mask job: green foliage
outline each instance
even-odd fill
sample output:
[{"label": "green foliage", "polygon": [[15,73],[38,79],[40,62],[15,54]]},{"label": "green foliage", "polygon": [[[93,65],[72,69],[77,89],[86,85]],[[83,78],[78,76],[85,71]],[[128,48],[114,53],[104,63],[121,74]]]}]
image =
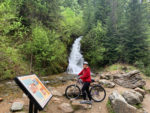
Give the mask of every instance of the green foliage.
[{"label": "green foliage", "polygon": [[60,12],[60,0],[24,0],[22,3],[22,4],[20,8],[20,13],[18,14],[23,17],[22,24],[26,26],[30,26],[31,24],[37,22],[35,21],[40,21],[47,27],[51,29],[59,29],[57,28],[60,24],[59,22],[61,17]]},{"label": "green foliage", "polygon": [[95,13],[93,1],[89,0],[86,0],[86,3],[84,4],[83,13],[84,17],[83,15],[84,25],[84,27],[83,28],[85,33],[86,33],[92,29],[92,27],[94,27],[97,23],[95,21],[95,14],[94,16]]},{"label": "green foliage", "polygon": [[[0,53],[0,59],[1,63],[0,68],[1,72],[0,75],[0,79],[11,78],[19,74],[37,73],[43,75],[53,74],[56,73],[63,72],[66,70],[68,53],[67,49],[69,47],[73,40],[71,37],[74,36],[74,37],[79,36],[82,32],[83,21],[82,18],[82,12],[78,3],[76,0],[73,1],[70,6],[68,5],[63,5],[69,3],[63,3],[63,1],[55,0],[50,1],[48,0],[37,0],[39,1],[31,0],[4,0],[0,2],[0,35],[2,42],[0,45],[1,46]],[[9,55],[11,57],[5,57]],[[61,9],[60,7],[61,4]]]},{"label": "green foliage", "polygon": [[85,54],[85,59],[89,61],[91,65],[93,65],[97,66],[104,63],[103,60],[104,62],[104,55],[105,49],[102,42],[103,42],[103,41],[106,36],[106,32],[105,28],[102,28],[102,26],[100,22],[98,22],[97,25],[98,26],[96,26],[92,29],[91,30],[83,39],[82,42],[82,49],[85,53],[84,56]]},{"label": "green foliage", "polygon": [[133,0],[129,2],[129,6],[127,7],[129,7],[127,11],[128,11],[127,13],[128,17],[127,24],[127,31],[125,31],[129,34],[126,35],[125,45],[125,49],[128,54],[126,57],[127,57],[127,61],[130,63],[133,63],[138,60],[142,59],[146,56],[147,50],[147,45],[146,41],[147,37],[145,34],[145,30],[143,12],[144,7],[142,7],[142,5],[138,2],[140,1],[134,0]]},{"label": "green foliage", "polygon": [[[66,54],[66,49],[64,45],[59,39],[59,35],[57,35],[55,31],[51,31],[45,28],[41,25],[36,25],[32,27],[32,38],[24,44],[23,49],[24,53],[30,56],[31,59],[30,59],[36,70],[36,71],[45,73],[50,74],[57,73],[63,71],[64,71],[66,64],[67,61],[65,60],[67,55]],[[65,66],[62,66],[63,65]],[[42,68],[42,71],[41,70]]]},{"label": "green foliage", "polygon": [[[52,74],[66,71],[68,52],[69,54],[70,47],[74,39],[79,36],[84,35],[82,42],[82,51],[84,55],[85,60],[89,61],[90,65],[94,67],[99,67],[120,62],[132,64],[141,69],[143,73],[149,76],[150,74],[149,68],[150,66],[150,18],[150,4],[144,0],[141,4],[138,0],[123,1],[125,0],[56,0],[1,0],[0,3],[0,59],[1,62],[0,67],[0,79],[11,78],[19,74],[23,74],[36,72],[45,75]],[[30,66],[30,69],[26,68]]]},{"label": "green foliage", "polygon": [[110,100],[108,100],[106,106],[109,113],[115,113],[112,108]]},{"label": "green foliage", "polygon": [[5,42],[5,38],[8,38],[6,37],[0,37],[0,63],[1,61],[0,66],[0,80],[5,79],[10,79],[16,76],[17,75],[25,74],[29,74],[28,68],[26,63],[23,61],[22,56],[18,51],[19,50],[11,47],[8,47],[8,44],[4,43]]},{"label": "green foliage", "polygon": [[71,8],[71,10],[72,10],[76,13],[80,13],[81,9],[80,4],[79,6],[78,0],[62,0],[62,5],[66,8]]},{"label": "green foliage", "polygon": [[144,108],[142,106],[142,104],[136,104],[138,105],[133,105],[138,109]]},{"label": "green foliage", "polygon": [[148,67],[145,67],[144,72],[144,74],[150,77],[150,66],[146,66]]},{"label": "green foliage", "polygon": [[[149,3],[148,3],[144,1],[141,3],[137,0],[126,1],[120,0],[115,0],[111,1],[107,0],[87,0],[87,1],[83,3],[85,4],[83,12],[85,25],[84,29],[87,34],[84,38],[82,42],[82,48],[85,59],[89,61],[91,65],[96,67],[101,66],[112,64],[119,62],[133,64],[139,65],[137,67],[141,69],[145,73],[150,73],[147,70],[150,64],[149,62],[150,54],[150,47],[147,45],[150,45],[149,38],[150,35],[149,28]],[[93,30],[99,20],[102,24],[102,29],[105,29],[105,37],[103,34],[99,34],[98,38],[92,34],[97,34],[97,32],[93,32]],[[101,52],[97,51],[97,47]],[[97,56],[99,56],[98,60]],[[100,50],[101,48],[103,51]],[[101,53],[103,54],[98,54]]]},{"label": "green foliage", "polygon": [[137,68],[133,66],[127,64],[123,64],[117,63],[112,65],[111,65],[105,68],[104,70],[107,71],[123,71],[128,72],[134,70],[138,69]]},{"label": "green foliage", "polygon": [[82,34],[82,29],[83,23],[82,16],[82,12],[81,12],[77,15],[71,8],[67,7],[68,8],[61,7],[62,11],[62,13],[61,13],[63,16],[63,20],[61,22],[61,28],[63,33],[70,36],[72,35],[77,36],[80,34]]}]

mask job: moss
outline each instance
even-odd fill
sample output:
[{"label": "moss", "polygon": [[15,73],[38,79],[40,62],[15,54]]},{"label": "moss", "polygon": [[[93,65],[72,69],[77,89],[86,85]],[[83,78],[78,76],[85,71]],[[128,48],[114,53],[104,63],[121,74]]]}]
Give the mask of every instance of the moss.
[{"label": "moss", "polygon": [[106,105],[107,107],[108,113],[115,113],[112,108],[110,100],[108,100]]},{"label": "moss", "polygon": [[137,109],[141,109],[142,108],[142,104],[138,104],[134,105]]}]

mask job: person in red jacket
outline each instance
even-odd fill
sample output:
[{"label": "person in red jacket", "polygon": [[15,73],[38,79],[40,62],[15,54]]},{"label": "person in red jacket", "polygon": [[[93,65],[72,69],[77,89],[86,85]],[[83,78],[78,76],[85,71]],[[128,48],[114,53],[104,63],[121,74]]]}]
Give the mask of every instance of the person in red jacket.
[{"label": "person in red jacket", "polygon": [[[86,93],[87,93],[89,100],[90,105],[91,103],[91,97],[90,93],[89,88],[91,81],[91,76],[90,67],[88,66],[88,62],[84,62],[83,65],[83,70],[77,75],[81,77],[78,78],[82,79],[83,83],[82,91],[83,99],[86,100]],[[82,103],[84,103],[83,101]],[[83,76],[80,76],[81,75]]]}]

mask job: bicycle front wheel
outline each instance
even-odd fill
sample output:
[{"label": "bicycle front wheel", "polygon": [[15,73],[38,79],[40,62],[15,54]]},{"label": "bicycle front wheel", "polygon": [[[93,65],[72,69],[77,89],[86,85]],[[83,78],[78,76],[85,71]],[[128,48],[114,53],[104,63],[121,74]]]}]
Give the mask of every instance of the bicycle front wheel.
[{"label": "bicycle front wheel", "polygon": [[92,99],[96,102],[100,102],[104,100],[106,96],[106,92],[104,88],[103,87],[99,85],[94,85],[96,86],[92,86],[90,90],[90,92]]},{"label": "bicycle front wheel", "polygon": [[70,85],[66,88],[65,93],[66,97],[69,99],[76,99],[80,96],[81,92],[80,88],[76,85]]}]

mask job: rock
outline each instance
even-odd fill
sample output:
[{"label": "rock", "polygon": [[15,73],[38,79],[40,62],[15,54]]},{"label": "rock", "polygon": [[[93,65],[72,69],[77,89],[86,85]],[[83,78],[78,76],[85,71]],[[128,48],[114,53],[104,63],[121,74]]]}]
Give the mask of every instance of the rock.
[{"label": "rock", "polygon": [[48,90],[51,91],[55,89],[54,87],[48,87]]},{"label": "rock", "polygon": [[71,100],[71,105],[76,109],[88,109],[89,106],[86,104],[80,104],[80,101],[73,100],[72,102]]},{"label": "rock", "polygon": [[133,105],[140,104],[143,100],[143,96],[139,93],[133,90],[131,91],[126,91],[122,94],[125,99],[129,104]]},{"label": "rock", "polygon": [[28,98],[28,97],[24,92],[22,96],[24,98]]},{"label": "rock", "polygon": [[146,92],[144,92],[146,91],[140,88],[136,88],[134,89],[137,93],[138,92],[144,96]]},{"label": "rock", "polygon": [[51,91],[52,95],[57,96],[63,96],[60,92],[54,89],[52,90]]},{"label": "rock", "polygon": [[11,111],[14,111],[12,112],[17,111],[21,111],[23,108],[24,104],[21,102],[14,102],[11,107]]},{"label": "rock", "polygon": [[25,112],[16,112],[19,113],[27,113]]},{"label": "rock", "polygon": [[10,81],[5,83],[7,84],[5,85],[13,85],[13,86],[17,85],[14,81]]},{"label": "rock", "polygon": [[114,91],[109,97],[109,99],[111,103],[112,108],[115,113],[136,113],[137,111],[137,109],[133,106],[132,106],[126,102],[126,100],[116,91]]},{"label": "rock", "polygon": [[104,74],[106,75],[102,75],[101,74],[100,79],[104,79],[108,80],[112,79],[112,75],[108,74]]},{"label": "rock", "polygon": [[131,72],[119,75],[115,75],[113,78],[115,83],[116,83],[121,86],[128,88],[132,88],[133,89],[139,87],[144,87],[142,86],[146,85],[146,83],[142,78],[140,75],[140,72],[136,70],[132,71]]},{"label": "rock", "polygon": [[106,86],[106,87],[111,88],[115,87],[115,84],[114,83],[107,80],[99,80],[99,84]]},{"label": "rock", "polygon": [[148,111],[143,108],[141,109],[139,109],[137,113],[150,113]]},{"label": "rock", "polygon": [[48,91],[49,89],[51,93],[55,96],[63,96],[63,94],[61,94],[58,90],[57,92],[56,88],[52,87],[48,87]]},{"label": "rock", "polygon": [[43,79],[48,79],[48,77],[46,76],[44,77],[40,77]]},{"label": "rock", "polygon": [[145,109],[143,109],[143,113],[147,113],[149,112]]},{"label": "rock", "polygon": [[0,98],[0,102],[4,101],[3,100],[3,98]]},{"label": "rock", "polygon": [[69,113],[73,112],[73,109],[69,103],[63,103],[58,107],[62,110],[64,111],[62,112]]},{"label": "rock", "polygon": [[49,81],[42,81],[43,84],[49,84],[51,82]]},{"label": "rock", "polygon": [[52,99],[53,102],[60,103],[63,101],[58,98],[54,97]]},{"label": "rock", "polygon": [[72,101],[71,103],[73,107],[76,111],[78,109],[85,110],[93,108],[92,107],[92,105],[88,104],[81,104],[80,101]]}]

